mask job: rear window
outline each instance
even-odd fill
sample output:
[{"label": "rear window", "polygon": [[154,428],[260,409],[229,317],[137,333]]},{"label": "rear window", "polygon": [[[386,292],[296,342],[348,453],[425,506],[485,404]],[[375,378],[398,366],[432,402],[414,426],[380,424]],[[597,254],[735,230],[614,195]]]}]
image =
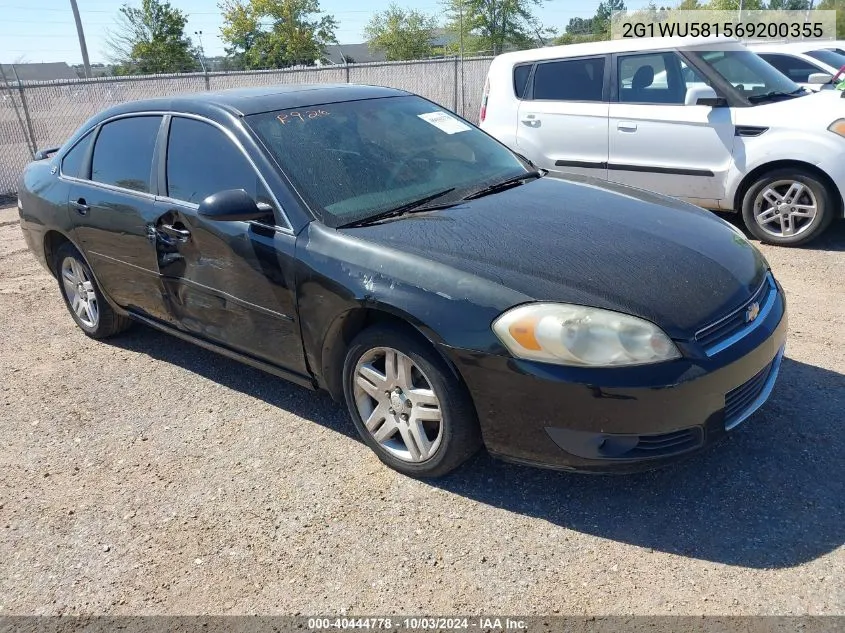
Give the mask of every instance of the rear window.
[{"label": "rear window", "polygon": [[533,91],[533,98],[543,100],[576,101],[602,101],[604,80],[605,57],[593,58],[548,62],[538,64],[534,74]]},{"label": "rear window", "polygon": [[156,140],[162,118],[161,116],[139,116],[119,119],[106,124],[101,129],[96,139],[92,161],[92,180],[103,183],[141,192],[150,192],[150,176]]},{"label": "rear window", "polygon": [[514,88],[515,94],[520,99],[525,96],[525,91],[533,64],[523,64],[515,67],[513,73]]},{"label": "rear window", "polygon": [[74,146],[63,158],[61,164],[61,171],[63,175],[71,177],[88,178],[88,173],[80,174],[81,169],[89,148],[92,136],[91,131],[78,141]]}]

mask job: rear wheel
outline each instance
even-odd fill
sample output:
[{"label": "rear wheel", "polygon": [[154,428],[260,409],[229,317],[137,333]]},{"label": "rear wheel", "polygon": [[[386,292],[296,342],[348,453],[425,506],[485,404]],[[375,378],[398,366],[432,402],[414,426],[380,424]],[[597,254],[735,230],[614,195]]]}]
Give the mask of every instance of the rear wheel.
[{"label": "rear wheel", "polygon": [[55,264],[60,290],[68,309],[78,326],[91,338],[106,338],[127,329],[132,323],[129,319],[116,313],[105,300],[89,267],[76,248],[71,243],[66,243],[57,250]]},{"label": "rear wheel", "polygon": [[392,327],[373,327],[359,334],[350,345],[344,366],[344,393],[347,406],[360,436],[385,464],[404,474],[417,477],[435,477],[449,473],[479,449],[481,440],[474,407],[465,387],[440,356],[426,343],[398,328]]},{"label": "rear wheel", "polygon": [[831,222],[834,212],[834,197],[826,185],[813,174],[802,169],[786,168],[771,171],[760,177],[748,190],[743,198],[742,213],[744,222],[751,233],[763,242],[780,245],[793,246],[804,244],[819,236]]}]

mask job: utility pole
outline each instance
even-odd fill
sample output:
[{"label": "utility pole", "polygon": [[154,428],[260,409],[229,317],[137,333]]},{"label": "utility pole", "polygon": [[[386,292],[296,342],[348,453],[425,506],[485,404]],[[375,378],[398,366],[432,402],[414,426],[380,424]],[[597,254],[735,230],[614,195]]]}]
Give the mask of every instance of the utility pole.
[{"label": "utility pole", "polygon": [[202,41],[202,31],[200,30],[194,32],[198,39],[199,45],[198,52],[198,56],[203,72],[207,74],[207,68],[205,63],[204,54],[204,49]]},{"label": "utility pole", "polygon": [[75,21],[84,68],[85,78],[91,78],[91,71],[86,42],[83,28],[76,0],[70,0],[70,2]]}]

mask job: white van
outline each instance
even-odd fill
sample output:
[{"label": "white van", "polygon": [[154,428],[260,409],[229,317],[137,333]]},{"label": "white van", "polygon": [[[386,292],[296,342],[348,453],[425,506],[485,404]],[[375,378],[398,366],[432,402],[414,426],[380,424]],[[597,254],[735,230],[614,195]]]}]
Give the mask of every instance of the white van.
[{"label": "white van", "polygon": [[503,54],[494,59],[489,70],[480,113],[480,127],[542,168],[562,173],[572,172],[626,184],[681,198],[709,209],[740,211],[749,230],[762,241],[785,245],[804,244],[821,233],[834,217],[842,217],[845,192],[845,100],[839,90],[806,91],[735,40],[721,38],[646,38],[551,47]]}]

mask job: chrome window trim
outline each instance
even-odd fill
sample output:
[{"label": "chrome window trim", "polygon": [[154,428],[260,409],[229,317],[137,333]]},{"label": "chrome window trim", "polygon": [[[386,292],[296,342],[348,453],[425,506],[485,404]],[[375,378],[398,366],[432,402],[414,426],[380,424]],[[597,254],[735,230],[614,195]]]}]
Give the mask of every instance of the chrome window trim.
[{"label": "chrome window trim", "polygon": [[64,176],[63,179],[70,182],[79,183],[119,193],[131,195],[148,199],[152,201],[156,200],[155,194],[121,187],[92,180],[81,179],[76,177]]},{"label": "chrome window trim", "polygon": [[[255,162],[246,151],[242,144],[230,130],[221,124],[201,115],[197,115],[192,113],[170,112],[172,124],[172,118],[179,117],[191,119],[206,123],[211,125],[224,133],[246,159],[253,169],[264,186],[277,208],[282,219],[287,225],[272,227],[293,233],[292,225],[282,206],[275,195]],[[171,201],[186,205],[191,205],[196,204],[182,200],[174,199],[167,196],[159,196],[158,199]],[[168,143],[169,141],[169,130],[168,132]]]},{"label": "chrome window trim", "polygon": [[[143,116],[162,116],[181,117],[193,119],[210,124],[223,132],[247,160],[254,170],[275,204],[282,219],[287,225],[269,227],[293,234],[292,225],[282,206],[254,161],[234,134],[223,125],[204,116],[191,113],[161,110],[145,110],[135,112],[121,113],[100,121],[83,132],[79,140],[99,127],[119,119]],[[64,175],[61,171],[61,162],[65,156],[75,144],[59,158],[59,177],[68,181],[96,186],[120,193],[126,193],[143,197],[148,199],[174,202],[194,208],[199,208],[196,204],[185,201],[116,186],[101,182]],[[96,137],[92,140],[96,145]],[[262,226],[268,225],[257,223]]]},{"label": "chrome window trim", "polygon": [[65,156],[88,134],[97,131],[92,141],[96,147],[97,138],[99,134],[98,128],[110,122],[124,118],[129,118],[139,116],[159,116],[163,117],[169,112],[161,111],[140,111],[138,112],[126,113],[115,115],[97,123],[87,130],[80,136],[79,140],[58,158],[59,162],[59,169],[58,174],[60,178],[68,181],[92,185],[121,193],[127,193],[155,199],[155,194],[140,191],[117,186],[93,180],[64,175],[62,171],[61,166]]}]

